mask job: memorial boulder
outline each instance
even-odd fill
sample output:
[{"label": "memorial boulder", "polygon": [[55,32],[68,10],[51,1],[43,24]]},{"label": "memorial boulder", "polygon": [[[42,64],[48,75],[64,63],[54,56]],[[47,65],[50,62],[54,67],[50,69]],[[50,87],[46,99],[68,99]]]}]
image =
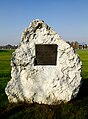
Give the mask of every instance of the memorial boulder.
[{"label": "memorial boulder", "polygon": [[67,102],[76,97],[80,87],[81,83],[81,63],[79,58],[77,54],[75,54],[73,48],[62,39],[61,38],[54,30],[41,20],[34,20],[30,25],[22,34],[21,42],[20,43],[18,47],[15,51],[12,56],[11,64],[12,68],[11,73],[11,79],[8,83],[5,89],[5,91],[8,97],[9,102],[13,102],[15,103],[20,101],[25,102],[34,103],[34,102],[46,104],[54,104],[58,103],[62,101]]}]

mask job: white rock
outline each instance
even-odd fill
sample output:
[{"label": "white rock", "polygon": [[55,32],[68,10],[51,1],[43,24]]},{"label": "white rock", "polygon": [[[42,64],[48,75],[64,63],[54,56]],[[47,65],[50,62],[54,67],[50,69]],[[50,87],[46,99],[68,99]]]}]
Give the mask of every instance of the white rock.
[{"label": "white rock", "polygon": [[[71,48],[69,44],[68,44],[60,38],[60,36],[50,27],[41,20],[34,20],[30,25],[22,34],[22,39],[20,44],[13,54],[11,62],[12,69],[11,74],[11,79],[8,83],[5,89],[6,94],[7,94],[9,102],[13,102],[24,101],[31,103],[35,102],[39,103],[50,104],[55,104],[61,101],[62,101],[66,102],[71,100],[72,99],[77,96],[81,82],[81,63],[78,56],[75,54],[73,48]],[[35,44],[57,44],[58,48],[57,49],[57,64],[55,65],[46,65],[48,66],[42,65],[34,65],[35,55]]]}]

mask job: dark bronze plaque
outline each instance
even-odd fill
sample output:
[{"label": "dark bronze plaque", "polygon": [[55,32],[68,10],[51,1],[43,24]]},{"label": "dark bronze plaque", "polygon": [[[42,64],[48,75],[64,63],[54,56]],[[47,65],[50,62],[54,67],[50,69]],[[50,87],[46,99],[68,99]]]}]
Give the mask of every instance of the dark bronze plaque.
[{"label": "dark bronze plaque", "polygon": [[35,61],[35,65],[56,65],[57,53],[57,45],[55,44],[36,44],[35,47],[35,53],[36,57]]}]

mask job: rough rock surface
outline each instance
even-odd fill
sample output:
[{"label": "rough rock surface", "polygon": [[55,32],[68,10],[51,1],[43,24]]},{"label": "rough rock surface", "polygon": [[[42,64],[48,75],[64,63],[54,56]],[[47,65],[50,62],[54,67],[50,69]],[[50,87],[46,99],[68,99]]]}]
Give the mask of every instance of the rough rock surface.
[{"label": "rough rock surface", "polygon": [[[55,31],[41,20],[34,20],[27,29],[23,32],[21,42],[19,46],[15,51],[13,54],[11,62],[12,69],[11,74],[11,79],[8,83],[5,89],[5,91],[8,97],[9,102],[15,102],[15,103],[19,101],[25,101],[30,103],[34,102],[48,104],[55,104],[61,101],[65,101],[65,102],[69,101],[75,97],[77,96],[81,82],[81,63],[79,58],[74,52],[73,48],[68,44],[64,41],[61,38]],[[57,44],[58,47],[57,52],[57,64],[54,66],[49,65],[45,66],[44,65],[34,66],[35,52],[35,44]]]}]

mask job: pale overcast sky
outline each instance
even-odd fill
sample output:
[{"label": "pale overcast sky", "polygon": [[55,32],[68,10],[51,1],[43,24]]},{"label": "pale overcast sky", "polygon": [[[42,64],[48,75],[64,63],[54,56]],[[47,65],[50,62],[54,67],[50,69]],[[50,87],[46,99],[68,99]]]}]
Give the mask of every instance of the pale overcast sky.
[{"label": "pale overcast sky", "polygon": [[21,34],[24,29],[29,26],[30,22],[35,19],[41,19],[43,20],[50,26],[66,41],[79,41],[77,42],[81,43],[85,42],[88,43],[88,0],[0,0],[0,45],[11,44],[15,44],[15,45],[19,44],[19,43],[21,39]]}]

